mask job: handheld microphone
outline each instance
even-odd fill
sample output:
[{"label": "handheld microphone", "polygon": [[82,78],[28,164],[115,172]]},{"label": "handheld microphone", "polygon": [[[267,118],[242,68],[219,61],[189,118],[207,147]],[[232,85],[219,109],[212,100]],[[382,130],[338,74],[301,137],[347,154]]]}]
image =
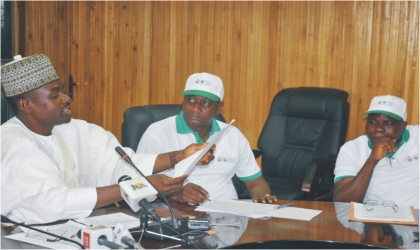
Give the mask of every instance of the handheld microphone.
[{"label": "handheld microphone", "polygon": [[85,247],[81,244],[78,242],[65,237],[47,232],[30,226],[24,225],[26,224],[16,222],[5,216],[1,215],[1,222],[4,223],[10,223],[15,225],[24,227],[38,232],[52,236],[60,239],[61,240],[67,241],[78,245],[79,246],[83,249],[85,249]]},{"label": "handheld microphone", "polygon": [[118,244],[122,244],[127,246],[131,249],[144,249],[140,244],[135,241],[127,228],[123,225],[119,223],[118,222],[113,231],[113,242],[117,243]]},{"label": "handheld microphone", "polygon": [[140,209],[141,202],[150,201],[154,200],[158,192],[145,177],[139,177],[141,178],[131,179],[119,182],[120,190],[122,198],[126,201],[133,211],[136,212]]},{"label": "handheld microphone", "polygon": [[[126,196],[122,194],[122,195],[124,199],[129,204],[133,211],[137,212],[141,206],[142,207],[147,211],[145,212],[149,213],[156,221],[160,221],[161,219],[157,214],[155,210],[145,198],[139,198],[146,196],[142,193],[146,191],[142,189],[140,189],[137,196],[134,194],[132,195],[128,195],[128,197],[126,200]],[[127,175],[123,175],[118,179],[118,183],[123,191],[123,190],[127,193],[131,192],[130,191],[128,187],[129,184],[132,183],[132,179],[131,177]],[[158,191],[154,190],[153,195],[157,195]],[[128,201],[130,197],[131,197],[130,201]],[[133,197],[135,197],[133,200],[132,196]],[[133,203],[136,202],[136,204]],[[134,179],[137,180],[139,179]],[[129,181],[131,182],[126,182]]]},{"label": "handheld microphone", "polygon": [[83,228],[81,231],[81,239],[83,243],[83,246],[89,249],[124,249],[126,248],[107,239],[112,239],[112,229],[104,226],[97,226],[99,227]]},{"label": "handheld microphone", "polygon": [[[175,235],[174,233],[179,236],[183,238],[188,242],[190,241],[184,236],[181,234],[191,231],[188,227],[188,218],[182,218],[178,220],[169,202],[165,196],[150,182],[148,182],[157,192],[159,196],[163,199],[167,206],[170,211],[172,219],[169,226],[169,221],[160,222],[160,216],[157,223],[150,223],[148,226],[148,230],[145,231],[145,235],[159,240],[164,240],[164,235]],[[136,169],[138,173],[146,179],[147,178],[134,164],[130,157],[124,151],[121,147],[117,146],[115,149],[116,151],[122,158],[124,160],[134,168]],[[153,207],[149,207],[145,208],[149,213],[151,209],[154,211]],[[126,177],[124,176],[119,179],[125,179]],[[120,184],[124,182],[122,180]],[[147,202],[143,202],[142,205],[145,203]],[[196,245],[190,243],[194,246]],[[165,228],[161,226],[165,226]]]},{"label": "handheld microphone", "polygon": [[[178,229],[179,227],[177,219],[173,210],[171,206],[165,196],[150,182],[148,182],[157,192],[167,205],[170,211],[172,219],[172,228],[174,229]],[[135,165],[127,153],[125,153],[123,149],[119,146],[118,145],[115,149],[116,151],[122,158],[124,160],[129,164],[136,169],[139,174],[144,178],[147,179],[147,178]],[[160,218],[159,220],[156,221],[160,221]]]},{"label": "handheld microphone", "polygon": [[141,247],[141,245],[134,240],[126,236],[124,236],[121,238],[121,242],[126,245],[130,247],[130,249],[145,249]]}]

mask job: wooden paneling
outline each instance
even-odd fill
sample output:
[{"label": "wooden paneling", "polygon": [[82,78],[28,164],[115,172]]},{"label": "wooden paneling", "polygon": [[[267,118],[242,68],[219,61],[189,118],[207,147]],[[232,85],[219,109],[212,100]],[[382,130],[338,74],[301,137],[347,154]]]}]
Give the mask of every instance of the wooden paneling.
[{"label": "wooden paneling", "polygon": [[[257,144],[258,137],[269,111],[272,99],[277,92],[284,88],[302,86],[316,86],[342,89],[348,92],[351,109],[347,141],[364,133],[364,114],[372,98],[377,95],[390,94],[400,96],[407,101],[408,123],[419,124],[419,68],[418,59],[419,3],[415,1],[359,1],[311,2],[249,1],[243,2],[201,1],[111,2],[82,1],[72,2],[46,2],[20,2],[15,11],[16,51],[25,55],[44,53],[50,57],[64,83],[68,82],[68,74],[72,73],[79,84],[74,93],[73,116],[99,125],[112,132],[119,138],[123,111],[130,106],[163,103],[181,103],[180,94],[189,75],[195,72],[208,72],[221,76],[225,86],[225,107],[222,112],[227,120],[236,119],[235,125],[245,134],[254,149]],[[18,39],[24,39],[24,43],[19,47]]]}]

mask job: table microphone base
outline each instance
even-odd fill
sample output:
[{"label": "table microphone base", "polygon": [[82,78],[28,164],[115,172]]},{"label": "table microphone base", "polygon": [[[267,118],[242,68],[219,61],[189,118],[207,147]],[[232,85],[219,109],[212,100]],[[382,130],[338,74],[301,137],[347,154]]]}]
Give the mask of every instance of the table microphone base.
[{"label": "table microphone base", "polygon": [[[180,236],[171,230],[157,222],[152,222],[154,223],[148,223],[147,229],[144,233],[144,237],[152,238],[158,240],[162,241],[165,240],[176,240],[181,241]],[[183,234],[192,231],[189,227],[188,224],[189,218],[177,218],[178,223],[179,227],[178,229],[174,229],[176,231],[180,234]],[[161,223],[173,229],[172,225],[172,220],[167,220],[165,221],[161,221]]]}]

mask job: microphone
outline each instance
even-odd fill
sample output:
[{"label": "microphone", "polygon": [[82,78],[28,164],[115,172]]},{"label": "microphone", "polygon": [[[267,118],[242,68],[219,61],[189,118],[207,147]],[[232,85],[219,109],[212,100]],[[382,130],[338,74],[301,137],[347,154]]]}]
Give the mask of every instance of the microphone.
[{"label": "microphone", "polygon": [[144,249],[141,245],[134,240],[126,236],[124,236],[121,238],[121,242],[126,245],[130,247],[132,249]]},{"label": "microphone", "polygon": [[81,244],[78,242],[65,237],[47,232],[30,226],[24,225],[26,224],[16,222],[5,216],[1,215],[1,222],[4,223],[10,223],[15,225],[24,227],[38,232],[52,236],[61,240],[67,241],[78,245],[79,246],[83,249],[85,249],[85,247]]},{"label": "microphone", "polygon": [[141,178],[131,179],[127,180],[119,182],[120,190],[122,198],[126,201],[133,211],[136,212],[140,209],[141,202],[145,202],[154,200],[158,192],[150,183],[145,177],[139,177]]},{"label": "microphone", "polygon": [[99,227],[83,228],[81,231],[81,239],[83,243],[83,246],[87,248],[88,249],[125,249],[125,247],[108,240],[108,239],[112,239],[113,235],[112,234],[112,229],[104,226],[97,226]]},{"label": "microphone", "polygon": [[[178,220],[170,204],[165,196],[150,182],[148,182],[157,192],[157,193],[164,201],[168,207],[170,211],[172,220],[168,221],[161,222],[160,218],[156,213],[158,223],[152,223],[148,224],[148,230],[145,231],[145,236],[160,240],[164,240],[165,235],[177,235],[184,238],[188,242],[189,240],[181,234],[191,231],[188,226],[188,218],[182,218]],[[136,169],[139,174],[147,180],[147,178],[135,165],[129,156],[124,151],[121,147],[117,146],[115,149],[116,151],[122,158],[124,160],[134,168]],[[145,209],[148,213],[152,210],[155,212],[153,207],[149,204]],[[122,181],[127,178],[122,175],[120,184],[127,181]],[[143,205],[148,202],[141,200]],[[167,228],[163,228],[162,225],[166,227]],[[172,236],[168,238],[173,238]],[[156,216],[152,215],[154,217]],[[169,225],[165,224],[171,224]]]},{"label": "microphone", "polygon": [[[168,207],[171,213],[172,221],[172,226],[174,229],[178,229],[179,227],[178,223],[176,219],[175,212],[174,214],[173,210],[165,196],[155,187],[152,183],[148,182],[156,191],[159,196],[164,200]],[[141,176],[147,180],[147,178],[135,165],[131,159],[125,151],[119,146],[118,145],[115,149],[116,151],[122,158],[124,160],[133,167],[134,167]],[[160,221],[160,217],[159,219],[156,221]],[[139,210],[135,211],[136,212]]]},{"label": "microphone", "polygon": [[113,231],[113,242],[117,243],[118,244],[122,244],[127,246],[131,249],[144,249],[141,245],[141,244],[136,242],[133,238],[129,231],[125,226],[118,222]]},{"label": "microphone", "polygon": [[[139,201],[136,200],[138,200],[140,199],[135,199],[137,202],[136,206],[132,206],[129,204],[132,209],[136,212],[138,211],[138,209],[136,210],[135,211],[133,207],[143,207],[146,211],[148,213],[157,221],[160,221],[161,219],[157,214],[155,210],[147,200],[143,199],[142,199]],[[133,179],[131,177],[127,175],[122,175],[118,180],[118,184],[119,184],[121,188],[126,188],[126,183],[120,183],[131,180]],[[125,198],[125,196],[123,196],[124,200],[126,200],[128,204],[128,202]],[[159,191],[155,191],[157,195],[158,192]],[[141,194],[141,196],[144,196],[144,194]]]}]

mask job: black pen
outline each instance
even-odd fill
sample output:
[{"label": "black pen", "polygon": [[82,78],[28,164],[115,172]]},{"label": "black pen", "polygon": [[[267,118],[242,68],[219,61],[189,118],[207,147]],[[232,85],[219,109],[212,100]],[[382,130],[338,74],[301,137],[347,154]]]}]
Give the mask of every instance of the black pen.
[{"label": "black pen", "polygon": [[71,219],[69,220],[79,224],[83,225],[87,227],[93,227],[93,225],[87,225],[83,223],[77,221],[73,219]]}]

